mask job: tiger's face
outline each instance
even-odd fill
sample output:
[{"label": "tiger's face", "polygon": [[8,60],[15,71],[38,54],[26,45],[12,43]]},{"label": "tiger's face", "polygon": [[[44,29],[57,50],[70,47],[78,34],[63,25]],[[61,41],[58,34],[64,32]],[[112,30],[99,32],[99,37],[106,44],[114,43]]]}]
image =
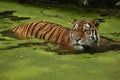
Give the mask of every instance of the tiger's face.
[{"label": "tiger's face", "polygon": [[73,28],[70,33],[70,39],[72,42],[72,44],[76,50],[82,50],[86,48],[95,46],[99,45],[100,38],[98,32],[98,27],[100,22],[97,20],[83,20],[79,21],[75,19],[73,19],[70,21],[74,24]]}]

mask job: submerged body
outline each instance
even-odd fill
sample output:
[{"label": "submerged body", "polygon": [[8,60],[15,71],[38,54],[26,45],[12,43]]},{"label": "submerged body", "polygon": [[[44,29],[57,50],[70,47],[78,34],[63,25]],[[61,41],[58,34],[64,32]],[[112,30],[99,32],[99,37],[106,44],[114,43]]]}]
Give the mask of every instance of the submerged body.
[{"label": "submerged body", "polygon": [[63,49],[67,49],[71,51],[80,51],[84,50],[85,46],[91,46],[89,47],[97,45],[99,42],[99,36],[97,30],[97,28],[95,27],[93,22],[91,21],[84,20],[78,21],[72,20],[72,22],[74,25],[75,26],[71,29],[66,27],[64,27],[60,25],[48,22],[40,21],[33,22],[23,25],[12,28],[11,30],[16,33],[17,36],[23,39],[33,37],[41,39],[47,40],[54,43],[60,44],[60,45]]}]

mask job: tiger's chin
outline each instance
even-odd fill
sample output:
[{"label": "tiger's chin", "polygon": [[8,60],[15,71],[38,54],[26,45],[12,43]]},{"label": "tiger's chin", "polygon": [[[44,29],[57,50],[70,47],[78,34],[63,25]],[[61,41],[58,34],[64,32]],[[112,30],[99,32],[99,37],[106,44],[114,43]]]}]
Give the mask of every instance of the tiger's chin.
[{"label": "tiger's chin", "polygon": [[83,52],[84,48],[84,47],[80,45],[76,45],[74,46],[75,50],[76,51]]},{"label": "tiger's chin", "polygon": [[78,45],[74,45],[74,50],[78,52],[83,52],[87,50],[89,50],[99,45],[95,44],[97,43],[92,43],[90,44]]}]

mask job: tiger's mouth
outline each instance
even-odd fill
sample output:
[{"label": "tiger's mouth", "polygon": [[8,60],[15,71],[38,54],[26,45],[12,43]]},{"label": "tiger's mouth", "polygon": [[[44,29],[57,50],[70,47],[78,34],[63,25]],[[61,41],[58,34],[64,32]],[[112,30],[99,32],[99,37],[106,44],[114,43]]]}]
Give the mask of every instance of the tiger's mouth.
[{"label": "tiger's mouth", "polygon": [[86,47],[89,47],[98,46],[99,42],[100,41],[96,39],[94,40],[90,40],[86,39],[84,42],[81,38],[81,40],[76,40],[76,44],[73,45],[78,45]]}]

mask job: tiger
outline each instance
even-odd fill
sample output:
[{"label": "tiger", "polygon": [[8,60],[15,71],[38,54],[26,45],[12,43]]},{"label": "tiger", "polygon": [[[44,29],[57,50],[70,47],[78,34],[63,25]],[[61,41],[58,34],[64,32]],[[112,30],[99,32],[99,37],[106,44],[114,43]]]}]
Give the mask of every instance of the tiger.
[{"label": "tiger", "polygon": [[98,29],[100,22],[100,21],[96,19],[89,20],[81,19],[83,20],[71,19],[71,22],[73,26],[73,28],[64,27],[64,26],[50,22],[44,21],[35,21],[25,24],[11,28],[10,30],[15,33],[18,37],[23,39],[27,39],[31,37],[34,37],[39,39],[43,39],[47,41],[49,41],[53,43],[59,44],[60,46],[61,47],[66,50],[73,51],[71,52],[77,51],[81,52],[87,48],[89,47],[98,46],[100,42],[100,38],[98,33]]}]

